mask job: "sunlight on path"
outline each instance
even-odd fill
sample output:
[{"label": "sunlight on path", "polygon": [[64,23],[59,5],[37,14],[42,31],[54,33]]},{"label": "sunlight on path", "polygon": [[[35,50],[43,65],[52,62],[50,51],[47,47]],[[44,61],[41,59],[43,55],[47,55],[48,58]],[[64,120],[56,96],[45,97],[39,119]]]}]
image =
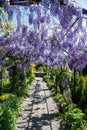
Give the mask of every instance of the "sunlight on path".
[{"label": "sunlight on path", "polygon": [[54,116],[55,112],[58,112],[58,109],[56,103],[55,103],[50,95],[50,92],[48,88],[42,78],[36,78],[36,79],[32,85],[30,91],[29,95],[24,101],[22,105],[23,109],[21,113],[20,113],[18,118],[17,121],[17,126],[16,130],[59,130],[60,126],[60,119],[58,122],[55,118],[54,120]]}]

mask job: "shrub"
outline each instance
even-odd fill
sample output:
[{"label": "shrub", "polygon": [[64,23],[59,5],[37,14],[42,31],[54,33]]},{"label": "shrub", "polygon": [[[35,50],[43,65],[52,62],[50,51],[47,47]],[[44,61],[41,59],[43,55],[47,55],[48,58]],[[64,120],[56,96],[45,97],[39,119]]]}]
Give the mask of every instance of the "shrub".
[{"label": "shrub", "polygon": [[15,113],[17,115],[21,109],[21,107],[20,106],[24,98],[22,97],[17,97],[16,95],[10,94],[9,93],[9,98],[5,101],[2,103],[2,105],[8,107],[6,108],[11,108]]},{"label": "shrub", "polygon": [[44,81],[48,81],[49,79],[48,75],[46,75],[43,77]]},{"label": "shrub", "polygon": [[82,109],[86,109],[87,107],[87,77],[84,77],[84,84],[82,88],[81,95],[82,93],[80,101],[80,105]]},{"label": "shrub", "polygon": [[63,94],[58,94],[60,93],[56,94],[54,97],[54,100],[57,102],[59,111],[60,113],[64,113],[66,107],[66,103],[62,95]]},{"label": "shrub", "polygon": [[83,76],[79,77],[76,79],[76,85],[75,98],[76,103],[78,103],[78,105],[81,99],[82,94],[82,90],[85,85],[85,81]]},{"label": "shrub", "polygon": [[15,95],[9,94],[9,95],[8,99],[3,101],[0,105],[0,130],[15,130],[16,119],[18,114],[21,109],[21,107],[20,106],[23,100],[23,98],[20,98]]},{"label": "shrub", "polygon": [[50,89],[54,88],[54,83],[46,74],[43,78],[47,84],[47,85],[49,88]]},{"label": "shrub", "polygon": [[[19,88],[16,93],[18,95],[16,96],[21,96],[25,97],[28,93],[29,92],[29,88],[32,82],[35,78],[35,76],[32,76],[28,77],[24,80],[26,81],[22,83],[22,86],[24,87],[17,87]],[[20,83],[20,85],[21,85],[21,84]]]},{"label": "shrub", "polygon": [[[83,109],[86,109],[87,105],[86,106],[87,102],[87,77],[81,76],[80,76],[76,78],[75,85],[75,100],[74,101],[77,105]],[[74,83],[73,79],[73,75],[71,78],[70,86],[71,84],[71,90],[73,93],[73,88],[74,84],[73,81]]]},{"label": "shrub", "polygon": [[3,105],[1,106],[0,107],[1,110],[0,115],[0,130],[15,130],[16,116],[13,110],[9,107]]},{"label": "shrub", "polygon": [[66,103],[65,102],[64,98],[63,98],[62,94],[58,94],[60,93],[56,94],[54,97],[54,100],[61,104],[62,107],[64,107]]},{"label": "shrub", "polygon": [[23,90],[21,94],[19,90],[19,94],[15,95],[16,94],[8,94],[1,96],[0,97],[1,101],[0,106],[0,130],[15,130],[16,120],[19,113],[21,109],[21,103],[22,103],[25,96],[29,91],[29,86],[32,82],[34,80],[34,76],[32,76],[27,79],[27,84]]},{"label": "shrub", "polygon": [[63,120],[66,121],[67,124],[70,129],[71,130],[87,130],[87,125],[86,116],[87,115],[83,114],[82,110],[81,110],[74,105],[72,103],[70,106],[69,104],[65,112],[62,117],[63,117]]}]

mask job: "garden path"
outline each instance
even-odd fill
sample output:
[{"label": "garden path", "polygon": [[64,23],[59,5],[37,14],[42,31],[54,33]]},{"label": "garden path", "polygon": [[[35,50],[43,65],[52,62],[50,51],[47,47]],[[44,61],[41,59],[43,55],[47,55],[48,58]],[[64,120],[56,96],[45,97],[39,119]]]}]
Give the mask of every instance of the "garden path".
[{"label": "garden path", "polygon": [[33,83],[30,89],[30,93],[29,94],[24,101],[22,105],[22,109],[23,108],[17,120],[17,123],[16,130],[60,130],[60,120],[57,120],[54,118],[55,112],[58,112],[58,108],[55,102],[50,95],[50,91],[46,85],[46,84],[43,80],[42,78],[37,77]]}]

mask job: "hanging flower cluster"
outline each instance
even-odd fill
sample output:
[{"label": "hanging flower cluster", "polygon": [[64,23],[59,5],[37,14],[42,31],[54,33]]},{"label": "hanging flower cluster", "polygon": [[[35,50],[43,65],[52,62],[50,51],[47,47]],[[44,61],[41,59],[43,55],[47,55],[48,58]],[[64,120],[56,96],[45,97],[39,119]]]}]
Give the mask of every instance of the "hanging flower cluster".
[{"label": "hanging flower cluster", "polygon": [[87,43],[87,34],[86,23],[83,18],[82,15],[82,9],[74,4],[75,3],[71,3],[67,0],[64,0],[63,4],[60,0],[55,0],[55,2],[53,3],[49,1],[51,0],[45,1],[47,0],[42,0],[42,3],[47,6],[50,9],[48,10],[41,5],[32,5],[28,7],[25,7],[26,13],[28,17],[28,24],[30,25],[25,25],[21,23],[21,18],[22,12],[19,6],[10,6],[5,3],[3,3],[3,8],[8,14],[8,20],[12,19],[13,13],[15,11],[17,18],[17,27],[10,32],[10,35],[1,37],[0,42],[0,56],[1,54],[0,61],[0,67],[2,67],[5,59],[7,57],[13,57],[15,60],[19,60],[18,65],[22,70],[28,71],[29,67],[34,63],[42,62],[43,63],[48,65],[52,67],[56,67],[67,66],[67,64],[71,64],[74,69],[83,69],[87,64],[87,55],[86,51]]}]

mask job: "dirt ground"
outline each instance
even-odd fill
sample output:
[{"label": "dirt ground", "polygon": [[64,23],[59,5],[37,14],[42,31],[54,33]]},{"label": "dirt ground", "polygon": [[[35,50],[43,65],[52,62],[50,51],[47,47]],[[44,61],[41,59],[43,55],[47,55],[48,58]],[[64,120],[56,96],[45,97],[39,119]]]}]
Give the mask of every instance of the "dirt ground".
[{"label": "dirt ground", "polygon": [[29,94],[24,101],[22,105],[22,109],[23,108],[17,120],[17,123],[16,130],[60,130],[60,120],[56,120],[54,117],[55,113],[58,112],[58,108],[55,102],[51,96],[50,93],[50,91],[46,85],[46,83],[42,80],[44,79],[37,77],[39,78],[36,78],[31,87],[30,90]]}]

